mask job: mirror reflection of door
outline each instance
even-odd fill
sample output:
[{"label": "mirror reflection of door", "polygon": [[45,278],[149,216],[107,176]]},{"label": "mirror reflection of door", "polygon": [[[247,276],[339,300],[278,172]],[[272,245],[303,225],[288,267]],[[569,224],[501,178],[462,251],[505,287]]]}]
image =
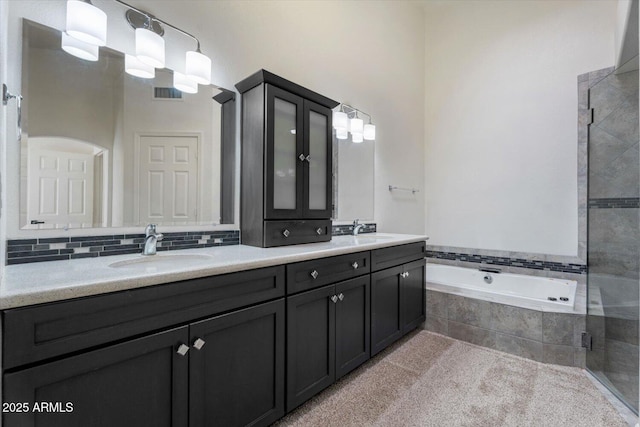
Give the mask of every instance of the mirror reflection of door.
[{"label": "mirror reflection of door", "polygon": [[199,172],[198,158],[199,144],[199,137],[195,135],[138,135],[138,180],[137,197],[134,197],[134,203],[138,203],[139,219],[137,224],[142,225],[153,223],[180,225],[193,224],[198,221],[198,194],[197,187]]},{"label": "mirror reflection of door", "polygon": [[[93,227],[102,216],[102,200],[99,195],[104,193],[104,189],[94,187],[103,184],[103,176],[95,177],[96,172],[103,173],[102,160],[105,154],[103,150],[87,142],[65,138],[51,137],[30,138],[27,183],[29,196],[27,202],[27,219],[32,228],[44,228]],[[99,163],[98,169],[94,168],[96,163]]]}]

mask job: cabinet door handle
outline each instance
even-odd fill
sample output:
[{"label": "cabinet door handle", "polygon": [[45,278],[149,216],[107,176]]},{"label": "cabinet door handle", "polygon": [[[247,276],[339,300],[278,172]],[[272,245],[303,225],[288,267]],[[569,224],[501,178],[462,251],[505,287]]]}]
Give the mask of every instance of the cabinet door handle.
[{"label": "cabinet door handle", "polygon": [[317,227],[316,232],[318,235],[322,235],[323,233],[323,232],[322,228],[318,228]]},{"label": "cabinet door handle", "polygon": [[345,297],[343,293],[341,293],[338,295],[338,299],[341,301],[343,301]]},{"label": "cabinet door handle", "polygon": [[303,159],[306,161],[308,162],[306,163],[310,163],[310,155],[308,155]]},{"label": "cabinet door handle", "polygon": [[408,273],[404,272],[399,275],[403,278],[406,278],[408,275]]},{"label": "cabinet door handle", "polygon": [[189,350],[189,348],[188,346],[184,344],[180,344],[180,345],[177,350],[177,354],[182,355],[180,356],[185,356]]},{"label": "cabinet door handle", "polygon": [[200,350],[205,344],[206,343],[203,339],[199,338],[198,338],[194,341],[193,346],[196,350]]},{"label": "cabinet door handle", "polygon": [[335,295],[331,296],[330,300],[331,298],[331,300],[334,304],[337,303],[338,299],[339,298]]},{"label": "cabinet door handle", "polygon": [[405,278],[408,277],[409,277],[409,272],[405,272]]},{"label": "cabinet door handle", "polygon": [[290,231],[287,229],[285,229],[282,233],[285,238],[288,238],[290,234]]},{"label": "cabinet door handle", "polygon": [[313,279],[317,279],[318,275],[319,277],[319,272],[318,274],[317,270],[313,270],[310,274]]},{"label": "cabinet door handle", "polygon": [[354,268],[352,269],[358,269],[359,265],[358,262],[353,262],[351,266]]},{"label": "cabinet door handle", "polygon": [[305,158],[304,154],[300,154],[298,157],[300,161],[304,161],[305,159]]}]

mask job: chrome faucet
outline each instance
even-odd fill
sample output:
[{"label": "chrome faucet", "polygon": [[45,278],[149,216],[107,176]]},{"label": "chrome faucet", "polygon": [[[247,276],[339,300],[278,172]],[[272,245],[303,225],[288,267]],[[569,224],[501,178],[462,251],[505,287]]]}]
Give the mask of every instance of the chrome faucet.
[{"label": "chrome faucet", "polygon": [[157,242],[163,239],[163,235],[156,233],[156,224],[148,224],[145,229],[145,236],[146,234],[142,255],[155,255],[156,253]]},{"label": "chrome faucet", "polygon": [[360,220],[356,219],[355,219],[353,223],[352,231],[352,235],[357,236],[362,229],[365,228],[365,224],[359,224],[358,221]]}]

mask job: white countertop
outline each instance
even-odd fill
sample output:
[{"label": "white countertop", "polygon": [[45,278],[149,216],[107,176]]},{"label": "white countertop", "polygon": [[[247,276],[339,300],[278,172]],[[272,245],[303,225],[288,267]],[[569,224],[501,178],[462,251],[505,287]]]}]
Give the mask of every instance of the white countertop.
[{"label": "white countertop", "polygon": [[[161,252],[148,264],[143,263],[114,268],[111,264],[137,260],[144,257],[137,254],[13,265],[5,267],[3,278],[0,288],[0,309],[12,308],[113,292],[184,280],[320,258],[427,240],[427,236],[417,235],[372,233],[359,236],[334,236],[330,242],[295,245],[272,248],[262,248],[240,245]],[[163,257],[167,257],[167,262],[159,262]]]}]

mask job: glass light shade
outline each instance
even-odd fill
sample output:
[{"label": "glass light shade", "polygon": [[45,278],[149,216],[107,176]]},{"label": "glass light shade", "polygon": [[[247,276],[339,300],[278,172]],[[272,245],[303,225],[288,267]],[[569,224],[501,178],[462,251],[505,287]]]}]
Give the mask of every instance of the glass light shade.
[{"label": "glass light shade", "polygon": [[353,133],[357,133],[361,134],[363,133],[363,129],[364,123],[362,119],[356,118],[354,118],[350,120],[350,131],[353,135]]},{"label": "glass light shade", "polygon": [[159,35],[145,28],[137,28],[135,31],[135,41],[136,55],[139,60],[148,65],[158,68],[164,68],[165,64],[165,43],[163,38]]},{"label": "glass light shade", "polygon": [[353,133],[352,131],[352,142],[355,143],[362,143],[363,141],[363,134],[361,133]]},{"label": "glass light shade", "polygon": [[99,58],[99,46],[79,40],[63,32],[62,35],[61,48],[66,52],[81,59],[91,61],[97,61]]},{"label": "glass light shade", "polygon": [[343,140],[348,139],[348,131],[345,129],[336,129],[336,138],[340,140]]},{"label": "glass light shade", "polygon": [[375,140],[376,132],[375,125],[371,124],[366,124],[365,126],[364,124],[363,138],[370,141]]},{"label": "glass light shade", "polygon": [[77,0],[68,0],[66,14],[66,31],[68,35],[81,41],[98,46],[102,46],[106,45],[107,26],[107,17],[106,13],[89,3]]},{"label": "glass light shade", "polygon": [[194,81],[188,78],[185,74],[179,72],[173,71],[173,83],[174,87],[182,92],[187,93],[197,93],[198,89],[198,84]]},{"label": "glass light shade", "polygon": [[185,75],[192,80],[199,84],[208,85],[211,83],[211,59],[202,53],[194,51],[187,51],[186,56]]},{"label": "glass light shade", "polygon": [[125,54],[125,70],[127,73],[136,77],[145,78],[155,78],[155,68],[149,65],[142,62],[136,57],[132,55]]},{"label": "glass light shade", "polygon": [[[333,123],[333,127],[337,130],[342,130],[347,131],[348,123],[348,117],[346,113],[338,111],[334,111],[332,119]],[[344,138],[339,138],[342,139]]]}]

